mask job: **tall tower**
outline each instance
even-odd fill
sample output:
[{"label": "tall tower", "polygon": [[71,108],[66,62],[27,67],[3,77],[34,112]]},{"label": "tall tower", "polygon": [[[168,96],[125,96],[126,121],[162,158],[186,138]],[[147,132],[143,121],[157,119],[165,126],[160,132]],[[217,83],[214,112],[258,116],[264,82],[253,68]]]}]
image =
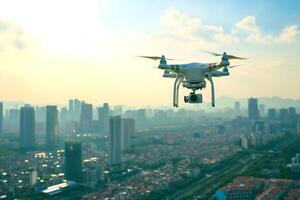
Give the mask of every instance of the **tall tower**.
[{"label": "tall tower", "polygon": [[277,112],[275,108],[270,108],[269,110],[268,108],[268,113],[267,118],[270,120],[276,120],[277,118]]},{"label": "tall tower", "polygon": [[59,130],[58,123],[58,113],[57,106],[47,106],[46,109],[46,144],[48,148],[52,148],[56,146],[58,143],[58,138]]},{"label": "tall tower", "polygon": [[89,103],[82,102],[81,106],[80,121],[80,126],[81,132],[85,133],[87,132],[91,132],[92,123],[93,117],[93,108],[92,104],[87,104]]},{"label": "tall tower", "polygon": [[28,105],[23,107],[22,106],[20,113],[20,148],[29,149],[33,149],[35,146],[35,115],[34,108]]},{"label": "tall tower", "polygon": [[80,100],[76,99],[74,99],[74,115],[75,121],[79,121],[80,117],[81,108],[81,104]]},{"label": "tall tower", "polygon": [[258,100],[255,98],[249,98],[248,101],[248,118],[251,120],[258,120],[260,116],[259,115],[258,104]]},{"label": "tall tower", "polygon": [[109,127],[110,125],[110,131],[108,139],[109,140],[108,151],[108,163],[111,165],[119,164],[121,161],[121,140],[122,124],[122,120],[120,116],[114,116],[116,117],[111,117],[109,123],[110,121]]},{"label": "tall tower", "polygon": [[65,179],[68,180],[75,181],[79,183],[82,182],[82,145],[81,143],[73,142],[67,142],[65,145],[65,158],[64,165]]},{"label": "tall tower", "polygon": [[131,144],[130,137],[131,139],[131,135],[134,135],[135,131],[135,120],[130,118],[124,118],[126,119],[122,119],[122,129],[121,146],[123,151],[129,149]]},{"label": "tall tower", "polygon": [[69,120],[74,120],[74,100],[70,99],[69,102],[68,108]]},{"label": "tall tower", "polygon": [[101,106],[98,111],[98,119],[100,123],[101,127],[101,130],[102,134],[108,134],[109,132],[109,105],[108,103],[104,103],[102,108]]}]

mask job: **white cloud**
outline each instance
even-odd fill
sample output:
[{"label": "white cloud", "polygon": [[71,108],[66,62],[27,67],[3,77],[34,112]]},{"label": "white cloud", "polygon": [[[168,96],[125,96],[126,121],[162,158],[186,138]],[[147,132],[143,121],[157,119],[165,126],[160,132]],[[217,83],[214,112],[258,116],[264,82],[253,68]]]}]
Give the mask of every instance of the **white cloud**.
[{"label": "white cloud", "polygon": [[247,42],[255,44],[268,44],[272,42],[273,42],[273,36],[271,35],[262,35],[261,32],[254,32],[256,33],[251,33],[246,39]]},{"label": "white cloud", "polygon": [[261,28],[257,25],[255,16],[247,16],[245,17],[236,23],[236,28],[239,29],[234,31],[237,32],[238,32],[238,30],[249,32],[249,33],[245,40],[246,42],[256,44],[267,44],[272,43],[274,39],[272,35],[263,35],[262,31],[261,33]]},{"label": "white cloud", "polygon": [[239,41],[236,37],[231,34],[224,33],[223,27],[218,25],[206,24],[203,23],[201,18],[197,17],[192,17],[185,14],[173,8],[172,8],[165,11],[162,15],[160,19],[162,24],[166,29],[170,28],[169,32],[172,32],[173,36],[176,33],[178,37],[187,38],[192,38],[199,41],[208,39],[207,43],[213,43],[217,42],[225,44],[230,44],[235,43]]},{"label": "white cloud", "polygon": [[268,35],[264,35],[261,30],[261,28],[257,25],[255,16],[246,16],[246,17],[242,19],[236,23],[236,28],[238,29],[234,29],[232,33],[236,35],[239,31],[238,30],[249,32],[249,33],[245,40],[247,42],[255,44],[270,44],[275,42],[280,43],[290,43],[300,41],[300,29],[298,25],[289,25],[282,29],[279,35],[278,36]]},{"label": "white cloud", "polygon": [[248,16],[244,18],[236,23],[236,27],[242,30],[253,32],[259,32],[260,30],[261,29],[257,26],[256,22],[256,18],[253,16]]},{"label": "white cloud", "polygon": [[162,24],[167,27],[173,28],[180,32],[191,33],[198,29],[202,23],[200,18],[196,18],[190,17],[184,14],[173,8],[169,9],[162,15],[160,19]]},{"label": "white cloud", "polygon": [[228,34],[224,34],[220,33],[221,34],[216,34],[214,37],[214,39],[218,42],[225,44],[230,44],[239,42],[239,38],[236,37],[232,35]]},{"label": "white cloud", "polygon": [[276,40],[277,42],[284,43],[289,43],[293,42],[300,41],[300,30],[298,25],[290,25],[283,28],[283,29],[280,34]]}]

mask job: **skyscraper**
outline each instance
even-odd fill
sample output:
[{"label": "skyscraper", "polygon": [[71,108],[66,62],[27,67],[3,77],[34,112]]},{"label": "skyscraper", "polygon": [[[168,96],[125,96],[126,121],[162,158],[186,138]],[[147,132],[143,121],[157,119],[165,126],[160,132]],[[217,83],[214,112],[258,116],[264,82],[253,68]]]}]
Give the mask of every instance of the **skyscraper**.
[{"label": "skyscraper", "polygon": [[4,103],[0,102],[0,136],[3,132],[3,104]]},{"label": "skyscraper", "polygon": [[130,118],[124,118],[126,119],[122,119],[122,129],[121,146],[123,151],[129,149],[131,144],[130,137],[131,139],[131,135],[133,135],[135,131],[135,120]]},{"label": "skyscraper", "polygon": [[249,98],[248,101],[248,118],[251,120],[258,120],[260,116],[259,115],[258,104],[258,100],[255,98]]},{"label": "skyscraper", "polygon": [[57,106],[47,106],[46,109],[46,144],[48,148],[52,148],[56,146],[58,142],[58,113]]},{"label": "skyscraper", "polygon": [[80,100],[76,99],[74,99],[74,119],[77,121],[79,121],[80,117],[81,109],[81,104]]},{"label": "skyscraper", "polygon": [[82,133],[86,133],[91,132],[93,117],[93,108],[92,104],[88,104],[84,102],[83,101],[81,105],[80,122],[80,130]]},{"label": "skyscraper", "polygon": [[109,130],[109,105],[108,103],[104,103],[103,106],[98,109],[98,119],[100,123],[101,127],[101,130],[102,134],[108,134]]},{"label": "skyscraper", "polygon": [[111,165],[119,164],[121,161],[121,139],[122,125],[122,121],[121,116],[114,116],[116,117],[111,117],[109,123],[110,121],[109,127],[110,125],[110,131],[108,139],[109,140],[108,149],[108,163]]},{"label": "skyscraper", "polygon": [[280,121],[284,122],[287,121],[288,117],[288,109],[284,108],[281,108],[279,111],[279,117]]},{"label": "skyscraper", "polygon": [[74,118],[74,100],[72,99],[69,100],[68,108],[68,112],[69,120],[74,120],[75,116]]},{"label": "skyscraper", "polygon": [[73,142],[67,142],[65,145],[65,159],[64,163],[65,179],[68,180],[79,182],[79,183],[82,182],[82,145],[81,143]]},{"label": "skyscraper", "polygon": [[260,116],[264,116],[265,114],[265,105],[263,104],[259,104],[259,112]]},{"label": "skyscraper", "polygon": [[20,125],[19,127],[20,123],[20,110],[18,109],[9,109],[8,112],[8,123],[6,124],[6,128],[9,132],[13,133],[17,133],[16,134],[20,132]]},{"label": "skyscraper", "polygon": [[27,149],[33,149],[35,146],[35,115],[34,108],[28,105],[23,107],[22,106],[20,113],[20,148]]},{"label": "skyscraper", "polygon": [[277,115],[276,110],[277,109],[272,108],[268,109],[268,116],[267,116],[269,120],[276,120],[277,119]]}]

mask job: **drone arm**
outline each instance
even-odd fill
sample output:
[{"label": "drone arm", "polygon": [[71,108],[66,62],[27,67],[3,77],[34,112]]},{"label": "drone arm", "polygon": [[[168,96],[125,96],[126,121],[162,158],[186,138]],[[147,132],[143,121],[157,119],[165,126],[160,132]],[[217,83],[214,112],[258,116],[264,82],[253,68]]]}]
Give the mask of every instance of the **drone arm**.
[{"label": "drone arm", "polygon": [[227,71],[220,71],[216,70],[216,71],[209,72],[212,74],[210,75],[214,77],[229,76],[229,72]]},{"label": "drone arm", "polygon": [[214,84],[211,73],[209,73],[208,78],[209,82],[210,80],[211,88],[211,101],[212,107],[215,107],[215,95],[214,88]]}]

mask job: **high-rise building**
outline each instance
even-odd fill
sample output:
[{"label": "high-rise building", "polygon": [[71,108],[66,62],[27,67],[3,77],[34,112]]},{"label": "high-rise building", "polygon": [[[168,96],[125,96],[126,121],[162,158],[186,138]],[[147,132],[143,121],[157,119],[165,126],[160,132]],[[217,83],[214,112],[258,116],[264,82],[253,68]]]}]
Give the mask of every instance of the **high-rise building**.
[{"label": "high-rise building", "polygon": [[72,99],[70,99],[68,105],[68,112],[69,120],[74,120],[75,116],[74,115],[74,100]]},{"label": "high-rise building", "polygon": [[126,118],[122,119],[122,131],[121,142],[121,146],[123,151],[129,149],[131,144],[130,139],[131,135],[134,135],[135,131],[135,120],[130,118]]},{"label": "high-rise building", "polygon": [[259,114],[262,116],[266,115],[265,114],[265,105],[263,104],[259,104]]},{"label": "high-rise building", "polygon": [[77,142],[67,142],[65,145],[65,157],[64,166],[65,178],[66,180],[75,181],[79,183],[83,182],[82,181],[82,144]]},{"label": "high-rise building", "polygon": [[114,106],[113,113],[114,116],[120,115],[121,117],[123,114],[123,107],[120,105],[116,105],[118,106]]},{"label": "high-rise building", "polygon": [[281,108],[279,111],[279,117],[280,121],[286,121],[288,118],[288,109],[284,108]]},{"label": "high-rise building", "polygon": [[46,107],[42,106],[44,107],[36,107],[35,110],[35,118],[36,122],[40,122],[44,123],[46,120]]},{"label": "high-rise building", "polygon": [[249,98],[248,101],[248,118],[251,120],[258,120],[260,116],[259,115],[258,104],[258,100],[255,98]]},{"label": "high-rise building", "polygon": [[104,102],[103,107],[98,108],[98,119],[100,123],[101,127],[101,133],[104,134],[108,134],[109,132],[109,104]]},{"label": "high-rise building", "polygon": [[267,115],[268,120],[276,120],[277,119],[277,115],[276,110],[277,109],[272,108],[268,109],[268,117]]},{"label": "high-rise building", "polygon": [[30,106],[27,105],[27,106],[22,107],[20,111],[20,148],[27,149],[33,149],[35,146],[35,115],[34,108]]},{"label": "high-rise building", "polygon": [[79,121],[80,119],[81,108],[81,104],[80,100],[76,99],[74,99],[74,117],[76,121]]},{"label": "high-rise building", "polygon": [[235,114],[239,114],[240,112],[240,102],[236,101],[234,105],[234,110]]},{"label": "high-rise building", "polygon": [[59,121],[66,122],[68,118],[68,109],[65,107],[64,107],[60,109],[59,116]]},{"label": "high-rise building", "polygon": [[20,122],[20,110],[18,109],[9,109],[8,112],[8,119],[6,125],[7,132],[15,133],[19,133],[20,132],[19,130],[20,126],[19,128]]},{"label": "high-rise building", "polygon": [[82,102],[81,106],[80,121],[80,131],[83,133],[90,133],[92,129],[93,113],[93,108],[92,104],[87,104],[89,103]]},{"label": "high-rise building", "polygon": [[3,132],[3,104],[4,103],[0,102],[0,136]]},{"label": "high-rise building", "polygon": [[295,107],[289,107],[288,110],[288,117],[289,125],[293,127],[296,127],[297,121],[298,116],[297,115]]},{"label": "high-rise building", "polygon": [[121,163],[121,139],[122,125],[122,121],[121,116],[114,116],[116,117],[111,117],[109,122],[110,130],[109,136],[108,138],[109,142],[108,147],[108,163],[111,165],[113,165]]},{"label": "high-rise building", "polygon": [[75,100],[71,99],[69,101],[68,109],[69,107],[69,112],[73,113],[74,111],[74,101]]},{"label": "high-rise building", "polygon": [[57,106],[47,106],[46,109],[46,145],[48,148],[52,148],[56,146],[57,146],[58,142],[59,127],[58,126],[58,113]]}]

